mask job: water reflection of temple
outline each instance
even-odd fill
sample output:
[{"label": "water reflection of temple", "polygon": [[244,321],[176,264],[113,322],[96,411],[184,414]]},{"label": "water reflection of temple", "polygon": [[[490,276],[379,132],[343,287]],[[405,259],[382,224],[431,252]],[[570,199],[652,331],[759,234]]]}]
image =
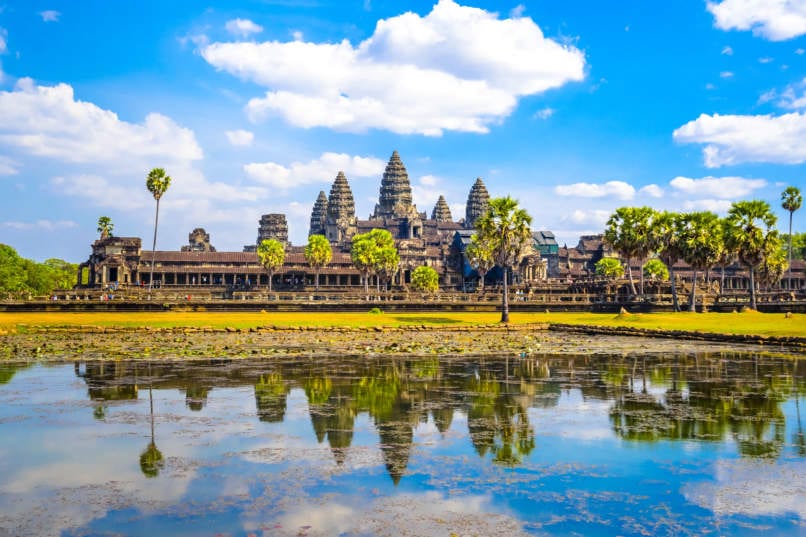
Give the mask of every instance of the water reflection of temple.
[{"label": "water reflection of temple", "polygon": [[290,390],[299,388],[305,392],[312,429],[318,444],[327,443],[337,465],[345,465],[353,440],[356,418],[365,413],[374,425],[386,470],[396,484],[405,475],[418,425],[430,422],[443,434],[453,426],[457,411],[467,417],[468,437],[478,455],[505,466],[519,465],[537,448],[532,416],[541,409],[557,405],[563,395],[575,389],[583,399],[608,401],[613,434],[629,441],[646,442],[686,440],[734,442],[742,456],[777,456],[787,443],[782,402],[806,390],[806,368],[801,362],[732,355],[707,355],[667,358],[565,356],[521,359],[448,360],[400,358],[319,360],[302,358],[287,362],[214,361],[186,363],[154,363],[149,372],[142,362],[93,362],[76,364],[76,372],[86,383],[91,401],[124,401],[138,398],[138,389],[148,384],[156,390],[174,389],[184,393],[188,409],[202,412],[207,399],[219,388],[253,386],[257,419],[270,424],[284,421]]}]

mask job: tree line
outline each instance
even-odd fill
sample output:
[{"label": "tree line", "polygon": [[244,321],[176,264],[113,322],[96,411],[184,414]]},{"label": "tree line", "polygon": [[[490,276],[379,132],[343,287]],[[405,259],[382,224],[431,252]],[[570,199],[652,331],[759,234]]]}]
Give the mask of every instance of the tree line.
[{"label": "tree line", "polygon": [[31,295],[42,296],[51,294],[57,290],[65,290],[73,288],[77,283],[78,265],[60,259],[52,258],[41,263],[21,257],[14,248],[5,244],[0,244],[0,297],[7,298],[20,298]]},{"label": "tree line", "polygon": [[[715,268],[722,268],[721,290],[724,285],[724,269],[737,262],[748,271],[751,308],[757,308],[757,288],[759,284],[773,285],[781,280],[789,267],[791,277],[791,263],[793,256],[792,214],[801,207],[802,197],[797,187],[788,187],[782,194],[782,207],[789,212],[789,235],[782,236],[775,227],[777,219],[767,201],[754,200],[733,202],[725,218],[721,218],[708,210],[683,213],[655,210],[649,207],[623,207],[616,210],[607,221],[603,239],[625,260],[631,295],[644,296],[644,275],[657,279],[670,278],[674,310],[679,312],[680,308],[675,282],[674,265],[681,260],[689,265],[693,273],[689,309],[695,311],[697,273],[707,275]],[[617,259],[606,258],[597,263],[597,273],[610,277],[621,277],[625,271]],[[637,291],[632,271],[633,261],[638,261],[640,266],[640,287]]]}]

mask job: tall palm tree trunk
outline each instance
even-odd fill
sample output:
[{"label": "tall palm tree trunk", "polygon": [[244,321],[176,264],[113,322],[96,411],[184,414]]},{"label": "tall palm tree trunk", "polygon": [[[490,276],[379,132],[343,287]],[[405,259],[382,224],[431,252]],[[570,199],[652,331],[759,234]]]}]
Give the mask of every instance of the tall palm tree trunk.
[{"label": "tall palm tree trunk", "polygon": [[627,269],[630,286],[631,292],[634,297],[637,293],[635,286],[632,272],[631,259],[632,258],[627,257],[626,262],[627,260]]},{"label": "tall palm tree trunk", "polygon": [[755,267],[750,266],[749,270],[750,282],[750,287],[751,307],[753,310],[757,310],[756,290],[755,283]]},{"label": "tall palm tree trunk", "polygon": [[679,313],[680,309],[678,298],[675,281],[675,277],[673,265],[672,263],[669,263],[670,278],[672,298],[673,302],[673,310]]},{"label": "tall palm tree trunk", "polygon": [[696,312],[696,295],[697,275],[697,271],[693,271],[692,282],[692,287],[690,295],[690,299],[689,308],[690,312]]},{"label": "tall palm tree trunk", "polygon": [[639,273],[640,283],[640,293],[641,297],[643,297],[645,292],[645,288],[644,283],[645,285],[644,276],[643,263],[641,263],[640,270],[639,269],[640,275]]},{"label": "tall palm tree trunk", "polygon": [[509,305],[508,294],[507,275],[507,271],[506,266],[503,271],[503,287],[502,308],[502,312],[501,323],[509,323]]},{"label": "tall palm tree trunk", "polygon": [[148,298],[151,298],[150,294],[152,289],[154,268],[155,260],[155,251],[157,236],[158,225],[159,205],[159,198],[157,198],[156,203],[156,210],[154,232],[152,246],[152,254],[151,261],[149,282],[148,293],[149,293]]},{"label": "tall palm tree trunk", "polygon": [[788,288],[791,292],[792,288],[792,231],[793,211],[789,211],[789,220],[788,251]]}]

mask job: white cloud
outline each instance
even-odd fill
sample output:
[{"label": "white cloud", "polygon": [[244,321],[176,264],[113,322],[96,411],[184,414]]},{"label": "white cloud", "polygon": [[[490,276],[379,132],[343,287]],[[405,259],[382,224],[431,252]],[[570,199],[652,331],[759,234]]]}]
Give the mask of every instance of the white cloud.
[{"label": "white cloud", "polygon": [[71,220],[65,220],[53,221],[45,219],[41,219],[33,222],[8,221],[0,223],[0,226],[20,230],[56,231],[67,228],[73,228],[78,226],[78,224]]},{"label": "white cloud", "polygon": [[728,78],[732,78],[734,75],[734,73],[729,71],[722,71],[724,72],[720,72],[720,78],[726,79]]},{"label": "white cloud", "polygon": [[293,40],[296,41],[302,41],[304,37],[304,35],[302,31],[296,30],[291,33]]},{"label": "white cloud", "polygon": [[804,55],[802,54],[806,53],[806,49],[800,48],[799,48],[795,50],[795,54],[800,55]]},{"label": "white cloud", "polygon": [[522,4],[518,4],[518,5],[511,9],[510,12],[510,17],[513,18],[518,18],[522,17],[524,12],[526,11],[526,7]]},{"label": "white cloud", "polygon": [[767,64],[773,62],[774,60],[774,58],[770,57],[762,57],[758,59],[759,63],[763,64]]},{"label": "white cloud", "polygon": [[683,208],[687,211],[707,211],[724,214],[728,211],[732,204],[732,201],[721,199],[701,199],[699,200],[688,200],[683,203]]},{"label": "white cloud", "polygon": [[655,184],[651,184],[643,187],[639,190],[639,193],[647,195],[654,198],[660,198],[663,196],[664,192],[662,188]]},{"label": "white cloud", "polygon": [[19,173],[19,163],[9,158],[4,156],[0,156],[0,176],[6,176],[15,175]]},{"label": "white cloud", "polygon": [[7,33],[5,29],[1,27],[0,28],[0,54],[5,54],[7,51]]},{"label": "white cloud", "polygon": [[301,162],[295,162],[287,166],[273,162],[259,163],[251,163],[244,165],[244,170],[247,175],[262,184],[285,190],[308,184],[332,182],[339,171],[343,171],[349,180],[358,177],[380,177],[386,165],[385,161],[372,157],[351,156],[343,153],[325,152],[317,159],[305,163]]},{"label": "white cloud", "polygon": [[231,34],[242,37],[247,37],[253,34],[259,33],[263,31],[263,27],[247,19],[236,18],[232,20],[227,21],[224,28]]},{"label": "white cloud", "polygon": [[426,186],[435,186],[439,181],[439,180],[436,176],[430,175],[426,175],[419,178],[419,183]]},{"label": "white cloud", "polygon": [[806,33],[806,5],[803,1],[791,0],[724,0],[720,2],[707,2],[707,10],[715,16],[715,27],[724,30],[752,30],[753,34],[773,41],[780,41],[790,39]]},{"label": "white cloud", "polygon": [[555,194],[562,196],[568,196],[590,198],[615,197],[624,200],[632,199],[636,192],[634,186],[622,181],[611,181],[601,184],[587,183],[581,182],[568,185],[559,185],[554,188]]},{"label": "white cloud", "polygon": [[706,144],[703,150],[705,165],[710,168],[749,162],[761,162],[787,164],[798,164],[806,161],[806,115],[799,113],[792,113],[779,116],[767,115],[746,116],[736,115],[703,114],[698,118],[673,131],[673,137],[676,142]]},{"label": "white cloud", "polygon": [[375,128],[405,134],[441,135],[444,130],[484,133],[511,113],[521,96],[532,95],[584,78],[585,58],[580,50],[547,38],[530,18],[499,19],[497,14],[459,5],[452,0],[441,0],[425,18],[411,12],[377,22],[374,34],[356,47],[346,40],[339,43],[270,42],[258,43],[214,43],[201,49],[201,56],[216,68],[269,88],[265,96],[251,99],[247,106],[247,114],[254,122],[276,114],[294,126],[307,128],[321,126],[344,131],[359,132]]},{"label": "white cloud", "polygon": [[35,86],[30,79],[20,79],[14,91],[0,91],[0,145],[10,146],[39,157],[46,157],[74,163],[105,163],[119,165],[123,162],[137,162],[146,163],[201,159],[202,152],[191,130],[181,127],[169,118],[158,113],[149,113],[143,122],[138,124],[121,121],[116,114],[91,103],[75,100],[72,86],[63,83],[53,86]]},{"label": "white cloud", "polygon": [[230,144],[234,146],[249,146],[253,143],[254,137],[254,133],[244,130],[236,130],[232,131],[226,131],[225,134]]},{"label": "white cloud", "polygon": [[594,227],[603,228],[611,214],[611,211],[599,209],[584,210],[576,209],[568,215],[561,217],[560,221],[564,222],[568,221],[578,225],[589,225]]},{"label": "white cloud", "polygon": [[717,87],[712,83],[708,83],[705,85],[705,89],[710,91],[715,89]]},{"label": "white cloud", "polygon": [[547,107],[537,111],[533,116],[533,118],[538,119],[544,119],[542,120],[548,119],[554,115],[555,111],[553,108]]},{"label": "white cloud", "polygon": [[750,196],[755,191],[767,185],[767,181],[763,179],[751,179],[740,177],[714,177],[710,176],[698,179],[687,178],[678,176],[671,180],[669,184],[676,191],[689,196],[702,197],[709,197],[724,200],[736,199]]},{"label": "white cloud", "polygon": [[734,52],[731,46],[724,46],[721,52],[722,55],[725,55],[732,56]]},{"label": "white cloud", "polygon": [[773,89],[767,92],[760,97],[760,103],[777,99],[776,105],[782,108],[793,110],[806,108],[806,78],[799,82],[787,85],[780,93]]},{"label": "white cloud", "polygon": [[46,10],[39,13],[39,14],[44,22],[58,22],[61,14],[59,11],[51,10]]}]

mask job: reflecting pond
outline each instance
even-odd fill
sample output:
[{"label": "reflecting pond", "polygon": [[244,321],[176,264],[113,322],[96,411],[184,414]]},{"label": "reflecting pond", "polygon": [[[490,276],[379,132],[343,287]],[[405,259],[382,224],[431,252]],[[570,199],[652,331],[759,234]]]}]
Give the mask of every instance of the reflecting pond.
[{"label": "reflecting pond", "polygon": [[0,371],[0,535],[301,536],[340,535],[806,535],[806,439],[804,435],[806,372],[804,361],[736,353],[703,353],[677,356],[550,356],[500,359],[300,358],[268,361],[216,360],[186,362],[90,361],[67,364],[1,364]]}]

